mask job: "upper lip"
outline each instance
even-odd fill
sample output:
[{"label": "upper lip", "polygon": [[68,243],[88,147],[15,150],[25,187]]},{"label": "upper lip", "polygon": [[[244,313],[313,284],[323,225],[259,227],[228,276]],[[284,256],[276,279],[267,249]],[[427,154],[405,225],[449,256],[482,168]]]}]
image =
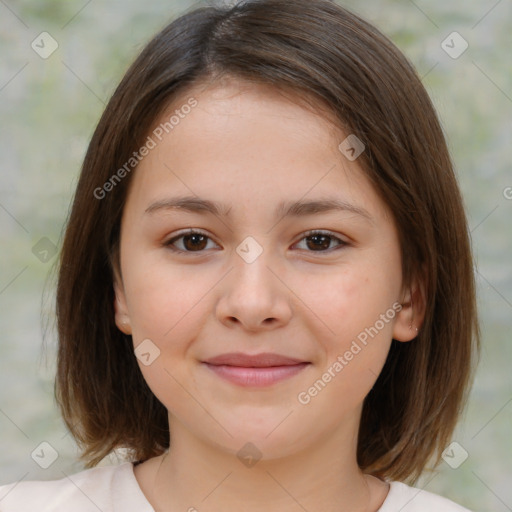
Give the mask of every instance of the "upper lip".
[{"label": "upper lip", "polygon": [[306,361],[273,353],[262,353],[253,355],[237,352],[235,353],[228,353],[219,355],[206,360],[203,362],[214,365],[224,365],[244,367],[262,367],[283,366],[294,365],[308,362]]}]

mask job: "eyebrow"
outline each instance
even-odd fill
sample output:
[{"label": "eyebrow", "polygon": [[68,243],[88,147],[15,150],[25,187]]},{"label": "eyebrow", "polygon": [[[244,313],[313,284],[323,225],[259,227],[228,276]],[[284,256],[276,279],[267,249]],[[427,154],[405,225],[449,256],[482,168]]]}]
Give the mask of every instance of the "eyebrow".
[{"label": "eyebrow", "polygon": [[[274,214],[276,218],[291,216],[294,217],[301,217],[314,214],[326,213],[334,211],[347,211],[363,217],[372,222],[374,221],[368,211],[361,207],[346,202],[337,198],[328,198],[330,197],[311,200],[282,201],[276,208]],[[194,213],[205,214],[209,213],[221,217],[230,217],[231,207],[215,201],[205,199],[195,196],[184,196],[168,198],[156,201],[146,208],[145,213],[152,214],[158,211],[167,210],[182,210]]]}]

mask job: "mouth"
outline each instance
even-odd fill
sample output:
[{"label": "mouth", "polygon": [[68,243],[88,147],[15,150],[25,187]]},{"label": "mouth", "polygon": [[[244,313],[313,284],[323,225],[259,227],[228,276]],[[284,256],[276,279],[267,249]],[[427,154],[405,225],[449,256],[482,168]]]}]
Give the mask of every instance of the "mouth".
[{"label": "mouth", "polygon": [[251,355],[240,353],[229,353],[220,355],[202,362],[205,366],[219,377],[232,383],[244,387],[261,387],[268,386],[292,377],[296,375],[312,363],[298,359],[271,353],[264,353],[255,355]]}]

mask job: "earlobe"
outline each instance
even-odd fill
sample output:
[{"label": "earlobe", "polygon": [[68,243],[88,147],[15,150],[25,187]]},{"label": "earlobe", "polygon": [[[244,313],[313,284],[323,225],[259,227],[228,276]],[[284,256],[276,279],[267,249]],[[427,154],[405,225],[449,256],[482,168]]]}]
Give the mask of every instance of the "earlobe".
[{"label": "earlobe", "polygon": [[424,283],[421,279],[413,283],[401,302],[402,309],[397,314],[393,330],[393,339],[403,342],[411,341],[417,337],[421,329],[425,315],[426,305],[426,292]]},{"label": "earlobe", "polygon": [[115,295],[114,303],[115,317],[115,322],[118,328],[125,334],[132,334],[130,319],[128,312],[124,290],[123,286],[118,283],[118,279],[116,278],[113,284]]}]

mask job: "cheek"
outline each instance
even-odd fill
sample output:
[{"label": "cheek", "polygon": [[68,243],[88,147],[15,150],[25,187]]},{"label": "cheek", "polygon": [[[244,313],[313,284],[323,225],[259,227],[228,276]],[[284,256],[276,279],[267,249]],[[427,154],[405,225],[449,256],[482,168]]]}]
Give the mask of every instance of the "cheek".
[{"label": "cheek", "polygon": [[198,267],[191,266],[187,268],[170,264],[164,257],[152,258],[146,254],[143,258],[138,258],[134,255],[126,260],[125,287],[129,301],[128,305],[134,334],[134,342],[139,336],[148,337],[152,336],[161,341],[171,338],[177,339],[176,332],[183,324],[193,325],[194,313],[205,294],[216,282],[215,276],[205,274],[202,278],[198,273]]},{"label": "cheek", "polygon": [[353,410],[362,402],[376,381],[386,360],[391,345],[393,326],[396,311],[392,307],[393,303],[392,294],[383,285],[382,280],[373,279],[368,273],[349,269],[345,272],[332,276],[322,296],[311,295],[311,309],[318,313],[323,323],[327,325],[329,329],[322,329],[327,335],[318,335],[318,319],[313,320],[309,328],[314,331],[313,322],[317,325],[316,342],[323,347],[322,357],[318,362],[318,372],[309,383],[309,387],[301,389],[302,394],[298,399],[301,404],[309,403],[306,410],[313,414],[320,414],[327,409],[332,410],[334,404],[338,404],[333,411],[331,421],[336,422],[348,410]]},{"label": "cheek", "polygon": [[[304,302],[314,314],[308,316],[311,322],[309,328],[313,333],[316,329],[318,343],[323,345],[324,358],[319,363],[322,372],[329,369],[341,356],[343,369],[337,372],[331,369],[339,378],[335,379],[344,390],[364,395],[372,386],[386,359],[391,342],[394,322],[397,313],[393,307],[400,281],[396,277],[396,269],[388,267],[389,271],[382,267],[373,265],[368,261],[361,259],[358,264],[348,265],[342,270],[338,269],[327,278],[311,278],[303,283],[302,296],[307,298]],[[322,331],[326,335],[319,335],[319,325]]]},{"label": "cheek", "polygon": [[134,348],[148,339],[157,347],[153,349],[157,355],[148,366],[139,358],[139,366],[146,382],[154,394],[169,410],[186,411],[194,407],[189,395],[184,388],[193,388],[193,376],[187,363],[186,356],[190,345],[197,339],[204,321],[201,300],[219,278],[211,275],[197,276],[198,270],[180,268],[160,259],[153,259],[146,254],[143,259],[144,265],[138,264],[134,255],[126,259],[126,270],[125,288],[130,300],[129,306]]},{"label": "cheek", "polygon": [[[308,315],[322,321],[329,335],[336,339],[346,339],[355,336],[366,328],[372,325],[391,307],[398,296],[398,288],[393,272],[387,273],[381,269],[372,270],[372,266],[361,262],[361,264],[335,270],[328,275],[320,276],[310,276],[306,279],[301,280],[297,294],[314,315]],[[391,332],[391,324],[385,330]]]}]

